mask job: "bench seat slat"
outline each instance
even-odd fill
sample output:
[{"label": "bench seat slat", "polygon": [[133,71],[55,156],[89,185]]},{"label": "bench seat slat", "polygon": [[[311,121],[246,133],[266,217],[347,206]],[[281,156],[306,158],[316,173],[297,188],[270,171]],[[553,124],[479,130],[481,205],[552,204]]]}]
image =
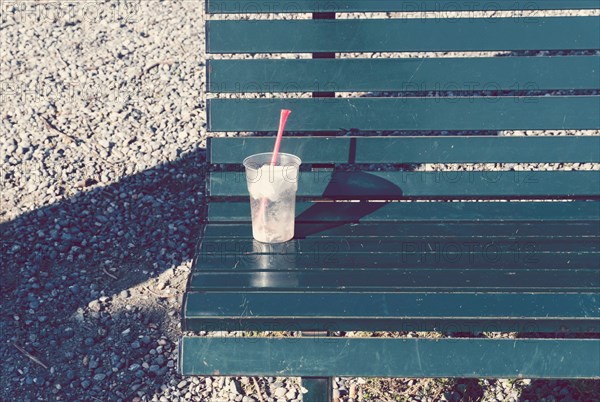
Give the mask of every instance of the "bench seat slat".
[{"label": "bench seat slat", "polygon": [[[296,202],[296,222],[411,222],[439,222],[443,223],[456,222],[529,222],[533,223],[544,222],[581,222],[590,221],[600,227],[600,203],[593,201],[580,201],[576,202],[419,202],[387,203],[368,203],[364,204],[339,202],[333,206],[320,202]],[[250,222],[250,205],[248,201],[242,202],[209,202],[207,217],[209,222]]]},{"label": "bench seat slat", "polygon": [[335,254],[330,250],[325,250],[320,254],[311,253],[283,254],[265,254],[257,255],[237,253],[216,253],[198,256],[194,262],[194,270],[213,271],[229,269],[234,270],[264,270],[273,267],[280,270],[290,269],[295,270],[360,269],[374,269],[378,268],[387,269],[404,268],[427,269],[463,269],[467,267],[471,269],[510,269],[514,270],[529,269],[563,269],[568,266],[577,269],[597,269],[600,256],[596,253],[570,253],[558,252],[530,251],[523,255],[516,253],[482,253],[447,255],[443,259],[439,253],[430,255],[414,252],[401,254],[357,252],[350,254]]},{"label": "bench seat slat", "polygon": [[236,132],[241,131],[267,132],[276,130],[277,124],[276,117],[281,109],[290,109],[294,114],[286,126],[288,131],[335,132],[398,130],[403,131],[508,130],[600,129],[600,96],[577,96],[517,97],[508,96],[494,97],[466,97],[442,98],[438,97],[386,98],[336,98],[312,99],[308,98],[262,99],[208,99],[208,131]]},{"label": "bench seat slat", "polygon": [[[255,292],[251,293],[229,292],[213,292],[207,293],[189,292],[185,307],[186,317],[224,318],[251,319],[255,317],[337,317],[342,318],[385,317],[401,319],[406,318],[446,317],[487,318],[526,318],[549,319],[574,318],[591,320],[600,319],[600,293],[582,293],[578,294],[566,293],[547,294],[527,293],[421,293],[371,293],[349,292],[343,293],[303,292]],[[249,309],[253,311],[245,316],[244,311]]]},{"label": "bench seat slat", "polygon": [[479,328],[486,323],[496,323],[497,327],[508,328],[512,326],[514,331],[537,332],[553,329],[558,332],[562,328],[585,332],[600,329],[600,293],[520,293],[400,292],[317,292],[312,291],[290,292],[282,291],[240,292],[215,291],[211,292],[187,292],[184,301],[184,322],[188,330],[244,330],[318,330],[407,330],[402,325],[421,326],[423,331],[435,329],[443,332],[454,325],[463,327],[464,332],[469,323]]},{"label": "bench seat slat", "polygon": [[564,57],[511,57],[479,58],[360,59],[274,60],[208,60],[208,88],[209,92],[242,93],[260,92],[265,93],[323,91],[440,91],[552,90],[595,89],[600,87],[600,56],[568,56]]},{"label": "bench seat slat", "polygon": [[[341,223],[329,222],[321,223],[315,222],[313,223],[296,223],[295,228],[295,238],[302,239],[306,238],[325,239],[361,237],[366,238],[388,238],[401,240],[433,238],[447,236],[454,237],[487,238],[491,237],[498,238],[518,238],[526,241],[529,237],[575,238],[600,237],[600,223],[558,223],[552,222],[531,224],[525,223],[411,223],[398,224],[390,222],[381,224],[361,223]],[[210,224],[204,229],[203,239],[210,239],[228,238],[233,239],[252,239],[252,230],[250,222],[234,224]]]},{"label": "bench seat slat", "polygon": [[499,18],[461,18],[338,20],[207,20],[207,53],[335,52],[472,51],[532,50],[600,49],[600,39],[597,34],[600,28],[600,18],[591,17]]},{"label": "bench seat slat", "polygon": [[599,0],[546,0],[534,3],[526,1],[504,0],[497,0],[493,2],[483,2],[444,0],[415,2],[407,1],[373,0],[347,0],[343,1],[317,0],[264,0],[259,2],[234,0],[207,0],[207,13],[211,14],[236,13],[266,13],[283,12],[287,13],[300,12],[411,12],[438,11],[479,11],[522,10],[526,11],[537,10],[584,9],[600,8]]},{"label": "bench seat slat", "polygon": [[319,271],[315,270],[278,270],[274,267],[268,271],[240,271],[236,270],[218,271],[209,271],[198,270],[193,273],[187,291],[208,291],[221,290],[246,292],[250,291],[281,290],[288,291],[303,290],[326,291],[390,291],[397,290],[418,292],[437,291],[483,291],[518,292],[600,291],[600,269],[583,270],[579,269],[548,270],[538,269],[504,270],[476,269],[457,270],[427,269],[384,269],[352,270],[345,268]]},{"label": "bench seat slat", "polygon": [[[310,197],[372,199],[398,199],[448,197],[465,198],[484,198],[488,197],[509,198],[541,198],[598,197],[600,193],[600,171],[516,171],[494,172],[466,171],[444,172],[342,172],[319,171],[315,172],[302,172],[298,179],[298,191],[296,195]],[[209,185],[211,196],[249,196],[244,172],[211,172]],[[332,211],[337,206],[330,204]]]},{"label": "bench seat slat", "polygon": [[596,237],[548,237],[544,236],[526,237],[496,237],[491,234],[487,237],[457,236],[426,237],[422,239],[416,239],[412,237],[347,237],[341,236],[321,238],[294,239],[281,244],[272,245],[255,241],[250,237],[233,239],[225,238],[204,238],[199,250],[206,253],[229,254],[243,253],[247,255],[313,253],[321,253],[326,246],[330,253],[342,253],[347,254],[364,252],[383,253],[393,253],[428,252],[435,253],[439,250],[446,250],[450,253],[477,253],[484,249],[492,253],[515,252],[520,249],[524,254],[531,251],[550,251],[600,253],[600,239]]},{"label": "bench seat slat", "polygon": [[[563,163],[576,162],[583,163],[600,162],[600,135],[588,136],[444,136],[380,137],[299,137],[287,136],[282,143],[280,151],[300,156],[303,163],[320,164],[372,163],[490,163]],[[218,137],[209,139],[209,162],[216,164],[240,164],[245,157],[253,154],[272,151],[274,141],[273,137]]]},{"label": "bench seat slat", "polygon": [[[600,339],[441,339],[337,338],[241,338],[183,337],[180,346],[180,370],[183,375],[300,376],[327,376],[332,374],[351,377],[433,377],[554,378],[600,378]],[[236,359],[223,359],[223,356],[236,356]]]}]

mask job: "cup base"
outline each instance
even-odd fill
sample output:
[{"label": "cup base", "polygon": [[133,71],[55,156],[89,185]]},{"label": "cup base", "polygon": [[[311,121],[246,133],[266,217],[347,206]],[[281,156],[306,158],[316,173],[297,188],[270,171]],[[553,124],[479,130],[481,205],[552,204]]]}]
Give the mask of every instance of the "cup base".
[{"label": "cup base", "polygon": [[294,239],[294,237],[292,237],[286,240],[276,241],[268,241],[259,239],[255,237],[253,237],[254,240],[261,243],[266,244],[280,244],[288,242]]}]

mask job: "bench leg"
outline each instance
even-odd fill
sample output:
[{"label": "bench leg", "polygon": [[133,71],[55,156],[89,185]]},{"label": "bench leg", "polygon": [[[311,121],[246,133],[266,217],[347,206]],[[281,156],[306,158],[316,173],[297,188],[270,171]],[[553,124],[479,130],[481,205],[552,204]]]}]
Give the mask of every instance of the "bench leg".
[{"label": "bench leg", "polygon": [[302,401],[305,402],[331,402],[331,394],[332,388],[331,377],[302,377],[302,386],[309,391],[303,394]]},{"label": "bench leg", "polygon": [[[302,387],[308,391],[303,394],[302,401],[305,402],[332,402],[332,377],[302,377],[301,381],[302,383]],[[302,331],[302,337],[324,337],[328,336],[328,331]]]}]

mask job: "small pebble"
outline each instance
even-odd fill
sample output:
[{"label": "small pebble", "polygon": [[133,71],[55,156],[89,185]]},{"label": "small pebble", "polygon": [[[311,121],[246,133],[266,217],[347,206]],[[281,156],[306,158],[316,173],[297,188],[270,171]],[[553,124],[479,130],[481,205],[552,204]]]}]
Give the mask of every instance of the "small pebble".
[{"label": "small pebble", "polygon": [[281,398],[285,396],[287,392],[286,388],[282,387],[277,387],[274,393],[274,396]]},{"label": "small pebble", "polygon": [[94,374],[94,378],[93,376],[94,381],[103,381],[106,377],[106,375],[102,373],[100,373],[95,375]]}]

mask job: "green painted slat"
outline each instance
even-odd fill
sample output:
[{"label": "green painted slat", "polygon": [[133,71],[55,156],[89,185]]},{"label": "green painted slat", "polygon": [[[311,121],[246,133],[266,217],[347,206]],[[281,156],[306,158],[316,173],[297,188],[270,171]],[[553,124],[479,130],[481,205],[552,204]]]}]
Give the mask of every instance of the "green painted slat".
[{"label": "green painted slat", "polygon": [[429,0],[417,2],[411,1],[369,0],[347,0],[341,1],[319,0],[263,0],[259,2],[254,1],[228,0],[207,0],[207,13],[213,14],[258,13],[268,13],[281,12],[285,13],[304,12],[412,12],[438,11],[442,12],[461,11],[486,11],[519,10],[527,11],[534,10],[587,9],[600,8],[600,2],[596,0],[545,0],[536,2],[508,0],[498,0],[491,2],[458,1],[446,0]]},{"label": "green painted slat", "polygon": [[[422,202],[384,203],[336,203],[333,208],[321,202],[296,202],[296,222],[443,222],[493,222],[502,221],[521,222],[564,221],[568,222],[579,221],[592,221],[600,226],[600,203],[593,201],[583,202]],[[213,222],[250,222],[250,202],[210,202],[208,208],[208,221]]]},{"label": "green painted slat", "polygon": [[370,330],[389,328],[396,324],[396,331],[403,331],[402,324],[430,328],[435,322],[439,331],[462,327],[463,332],[470,321],[476,327],[493,322],[498,327],[506,328],[511,325],[523,327],[527,324],[531,329],[525,332],[540,332],[548,328],[569,328],[578,323],[580,328],[600,328],[600,293],[449,293],[437,292],[427,293],[409,292],[405,293],[325,292],[304,291],[300,292],[271,291],[265,292],[224,292],[187,292],[184,301],[184,323],[189,330],[215,330],[219,328],[284,328],[288,330],[319,330],[323,329]]},{"label": "green painted slat", "polygon": [[[282,142],[281,151],[299,156],[303,163],[331,164],[352,163],[528,163],[560,163],[577,162],[584,163],[600,162],[600,136],[522,136],[508,137],[486,136],[425,136],[389,137],[286,137]],[[241,164],[244,158],[253,154],[272,151],[274,141],[273,137],[218,137],[209,139],[209,162],[217,164]]]},{"label": "green painted slat", "polygon": [[282,270],[313,270],[320,271],[334,269],[401,269],[499,269],[512,270],[535,269],[563,269],[572,267],[576,269],[598,269],[600,257],[599,253],[574,253],[539,251],[497,253],[487,252],[455,254],[445,253],[424,253],[412,248],[403,253],[370,253],[366,252],[346,253],[338,253],[330,247],[325,247],[317,252],[298,252],[294,254],[283,254],[221,253],[199,254],[194,261],[194,271],[215,271],[232,270],[236,271],[277,269]]},{"label": "green painted slat", "polygon": [[[460,259],[460,255],[481,254],[491,255],[498,254],[521,254],[526,255],[533,252],[600,253],[600,240],[595,237],[561,237],[557,238],[535,237],[520,238],[492,237],[465,237],[448,236],[444,237],[429,237],[422,239],[409,238],[337,237],[318,239],[311,238],[289,240],[276,252],[280,254],[313,253],[317,259],[325,249],[329,255],[334,257],[338,254],[369,253],[377,254],[414,253],[441,257],[455,255]],[[257,256],[273,253],[273,248],[267,244],[261,243],[250,238],[207,238],[202,241],[200,252],[208,255],[243,254],[249,256]]]},{"label": "green painted slat", "polygon": [[482,58],[367,59],[265,60],[208,60],[208,88],[209,92],[244,93],[260,92],[265,93],[328,91],[473,91],[565,89],[595,89],[600,87],[600,56],[569,56],[565,57],[506,57]]},{"label": "green painted slat", "polygon": [[265,132],[274,131],[277,126],[277,117],[281,109],[290,109],[293,113],[286,126],[289,131],[329,132],[395,130],[422,131],[459,130],[530,130],[571,129],[600,129],[600,96],[593,96],[504,97],[463,97],[445,98],[427,97],[415,98],[325,98],[321,99],[299,98],[271,99],[208,99],[208,131],[244,131]]},{"label": "green painted slat", "polygon": [[[460,198],[505,197],[525,198],[530,197],[596,197],[600,195],[600,171],[516,171],[494,172],[466,171],[444,172],[344,172],[316,171],[302,173],[298,178],[298,190],[297,195],[311,197],[371,199],[397,199],[417,197],[456,197]],[[211,172],[209,185],[211,196],[248,196],[247,186],[244,172]],[[332,204],[327,207],[333,215],[336,206]]]},{"label": "green painted slat", "polygon": [[[337,141],[338,137],[296,137],[286,136],[285,141],[282,141],[280,151],[294,154],[301,158],[302,163],[347,163],[349,152],[350,140]],[[234,141],[228,141],[221,137],[208,138],[207,149],[208,153],[207,158],[210,163],[217,164],[241,164],[244,158],[253,154],[265,152],[272,152],[275,138],[269,137],[229,137]]]},{"label": "green painted slat", "polygon": [[[585,320],[600,319],[600,293],[582,293],[578,294],[566,293],[547,294],[527,293],[522,294],[514,293],[361,293],[356,292],[336,293],[310,292],[255,292],[251,293],[229,292],[213,292],[209,293],[189,292],[185,307],[186,317],[238,318],[272,317],[283,318],[322,317],[361,318],[365,317],[384,318],[433,318],[437,317],[458,318],[490,318],[505,319],[509,318],[526,319],[568,319],[575,318]],[[246,317],[243,313],[250,306],[254,312]]]},{"label": "green painted slat", "polygon": [[568,331],[582,333],[593,333],[597,334],[600,330],[600,326],[597,322],[568,319],[536,321],[516,320],[509,320],[499,321],[495,318],[489,319],[456,319],[451,321],[440,319],[407,319],[403,321],[371,318],[344,320],[339,319],[323,320],[318,319],[282,320],[270,318],[258,318],[252,321],[244,320],[217,320],[212,319],[195,319],[184,321],[184,327],[186,331],[341,331],[430,331],[453,332],[469,332],[473,333],[484,332],[560,332]]},{"label": "green painted slat", "polygon": [[180,372],[184,375],[303,376],[393,377],[551,378],[600,378],[600,340],[596,339],[409,339],[371,338],[260,338],[182,337],[180,345]]},{"label": "green painted slat", "polygon": [[541,269],[523,270],[493,270],[485,269],[463,270],[405,269],[383,269],[351,270],[345,268],[341,269],[317,271],[293,270],[247,271],[226,270],[218,272],[207,272],[200,270],[193,273],[187,291],[215,290],[242,291],[287,290],[344,291],[359,290],[372,292],[400,290],[417,292],[438,291],[482,291],[519,292],[600,291],[600,269],[590,270],[545,270]]},{"label": "green painted slat", "polygon": [[[507,237],[525,240],[532,237],[575,238],[600,237],[600,223],[589,223],[577,224],[549,222],[532,224],[528,223],[502,223],[488,222],[484,224],[478,223],[406,223],[400,225],[392,222],[380,224],[361,223],[326,222],[324,223],[295,223],[295,237],[300,239],[307,238],[320,238],[327,239],[341,237],[362,237],[404,239],[424,239],[430,237],[456,236],[477,238],[500,237]],[[252,228],[250,222],[239,224],[210,224],[205,227],[203,239],[212,239],[227,238],[231,239],[252,238]]]},{"label": "green painted slat", "polygon": [[377,138],[370,138],[375,141],[357,141],[357,163],[368,163],[378,158],[377,162],[388,163],[400,162],[409,164],[411,159],[417,160],[422,157],[427,161],[432,163],[483,162],[548,162],[563,163],[571,161],[584,162],[600,162],[600,136],[579,136],[557,141],[551,141],[556,138],[539,136],[541,137],[479,137],[474,141],[469,141],[469,137],[462,137],[465,141],[446,140],[451,137],[443,137],[428,141],[406,141],[395,137],[386,142],[383,137]]},{"label": "green painted slat", "polygon": [[466,51],[600,49],[600,19],[596,17],[548,17],[544,18],[460,18],[340,20],[207,20],[207,53],[263,53],[286,52],[344,52],[413,51]]}]

